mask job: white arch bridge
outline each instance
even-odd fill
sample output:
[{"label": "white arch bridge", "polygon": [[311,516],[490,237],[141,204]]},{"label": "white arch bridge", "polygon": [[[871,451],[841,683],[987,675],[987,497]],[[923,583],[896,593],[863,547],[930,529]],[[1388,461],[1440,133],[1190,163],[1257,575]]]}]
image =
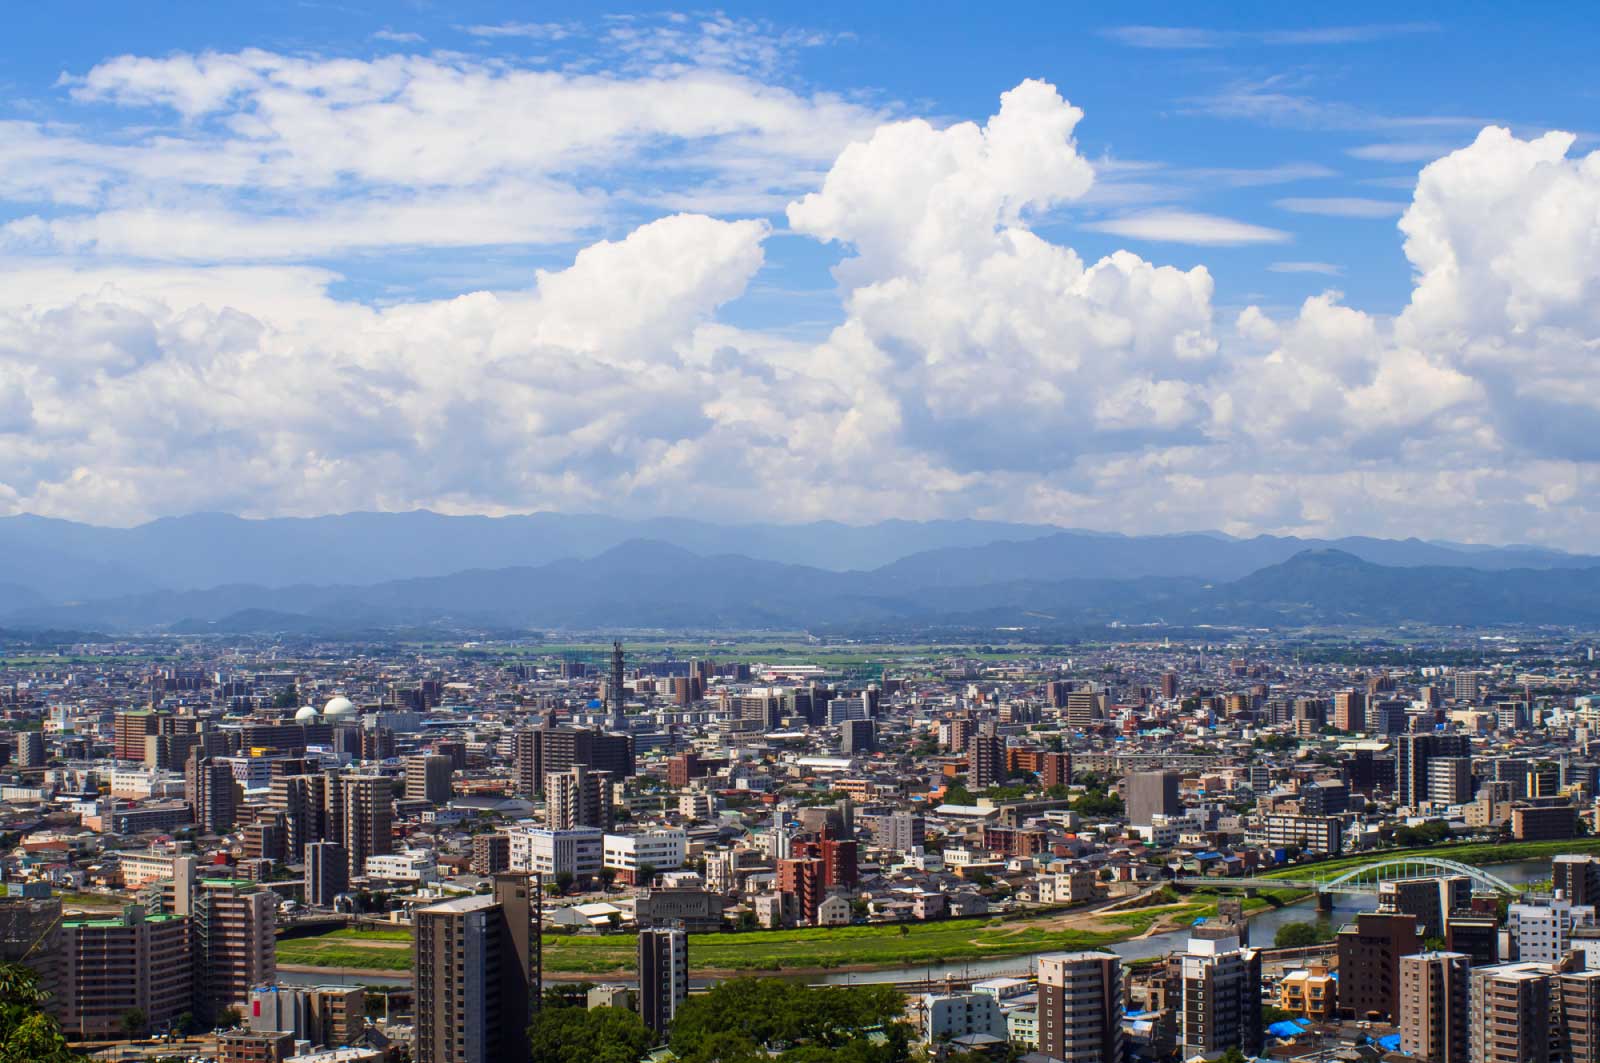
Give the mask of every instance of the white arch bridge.
[{"label": "white arch bridge", "polygon": [[1489,892],[1507,895],[1521,895],[1525,890],[1483,869],[1444,858],[1425,856],[1407,856],[1377,861],[1344,871],[1336,875],[1317,877],[1220,877],[1197,875],[1178,875],[1173,880],[1175,885],[1216,889],[1289,889],[1309,891],[1321,894],[1377,894],[1381,883],[1406,879],[1431,878],[1453,875],[1465,876],[1471,880],[1475,892]]}]

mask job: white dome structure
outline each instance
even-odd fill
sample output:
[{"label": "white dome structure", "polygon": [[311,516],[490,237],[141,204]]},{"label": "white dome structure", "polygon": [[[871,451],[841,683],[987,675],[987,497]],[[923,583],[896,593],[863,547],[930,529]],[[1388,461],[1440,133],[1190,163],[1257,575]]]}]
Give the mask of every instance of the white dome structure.
[{"label": "white dome structure", "polygon": [[343,696],[335,696],[326,703],[323,710],[323,716],[330,719],[357,716],[359,711],[351,700]]},{"label": "white dome structure", "polygon": [[294,716],[294,720],[298,722],[313,721],[319,718],[318,710],[313,705],[306,705],[299,708]]}]

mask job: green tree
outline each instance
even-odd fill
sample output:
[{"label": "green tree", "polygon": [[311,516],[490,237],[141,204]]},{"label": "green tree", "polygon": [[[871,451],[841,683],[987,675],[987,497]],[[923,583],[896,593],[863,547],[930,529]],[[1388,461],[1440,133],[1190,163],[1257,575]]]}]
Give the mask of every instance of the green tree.
[{"label": "green tree", "polygon": [[238,1009],[230,1006],[218,1012],[216,1022],[217,1026],[227,1029],[233,1029],[239,1027],[242,1022],[242,1015]]},{"label": "green tree", "polygon": [[1326,934],[1316,924],[1307,922],[1289,922],[1280,926],[1274,937],[1274,946],[1281,948],[1290,948],[1305,947],[1322,943],[1326,940]]},{"label": "green tree", "polygon": [[962,783],[952,783],[947,786],[943,799],[945,803],[956,805],[971,805],[974,801],[973,795]]},{"label": "green tree", "polygon": [[0,1063],[83,1063],[83,1058],[69,1049],[58,1023],[43,1010],[47,995],[40,988],[37,975],[30,969],[16,964],[0,964]]},{"label": "green tree", "polygon": [[652,1046],[655,1038],[634,1012],[612,1007],[605,1007],[588,1010],[576,1007],[555,1007],[542,1010],[529,1028],[531,1063],[569,1063],[575,1059],[587,1063],[636,1063]]},{"label": "green tree", "polygon": [[1218,1063],[1247,1063],[1247,1058],[1239,1046],[1233,1045],[1228,1048],[1219,1058]]},{"label": "green tree", "polygon": [[547,985],[544,990],[543,1003],[546,1008],[587,1007],[587,995],[590,989],[595,988],[595,983],[584,981],[575,983],[564,982]]},{"label": "green tree", "polygon": [[671,1047],[684,1063],[729,1063],[746,1058],[763,1058],[768,1049],[780,1051],[782,1063],[803,1063],[812,1059],[843,1059],[853,1063],[899,1063],[906,1058],[910,1033],[903,1021],[904,997],[889,986],[831,986],[814,988],[768,979],[737,979],[721,984],[706,994],[691,996],[679,1010],[673,1021]]},{"label": "green tree", "polygon": [[148,1017],[142,1009],[130,1008],[123,1012],[120,1018],[120,1026],[125,1035],[130,1039],[137,1039],[146,1036],[148,1025]]}]

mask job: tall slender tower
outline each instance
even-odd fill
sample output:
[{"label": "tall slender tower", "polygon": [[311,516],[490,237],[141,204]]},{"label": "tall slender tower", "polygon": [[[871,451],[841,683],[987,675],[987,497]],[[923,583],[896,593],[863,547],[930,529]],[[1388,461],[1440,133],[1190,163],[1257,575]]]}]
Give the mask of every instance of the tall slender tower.
[{"label": "tall slender tower", "polygon": [[612,730],[625,730],[627,726],[624,711],[623,685],[624,663],[623,647],[620,641],[614,641],[613,647],[609,693],[612,707],[612,716],[610,726]]}]

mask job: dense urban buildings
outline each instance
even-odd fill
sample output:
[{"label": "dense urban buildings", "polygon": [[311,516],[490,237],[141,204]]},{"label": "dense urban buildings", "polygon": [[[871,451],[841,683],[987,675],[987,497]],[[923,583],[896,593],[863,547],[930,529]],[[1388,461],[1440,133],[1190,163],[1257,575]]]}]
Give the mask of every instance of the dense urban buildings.
[{"label": "dense urban buildings", "polygon": [[[966,1051],[1014,1050],[1085,1063],[1296,1052],[1296,1046],[1389,1037],[1415,1060],[1461,1063],[1545,1043],[1552,1058],[1592,1058],[1600,862],[1577,828],[1594,831],[1600,774],[1600,700],[1582,692],[1600,677],[1586,651],[1539,645],[1539,673],[1512,663],[1474,667],[1475,702],[1457,701],[1449,666],[1311,662],[1263,643],[1232,648],[1126,641],[1054,653],[1031,649],[967,656],[883,647],[845,666],[626,650],[619,679],[610,638],[585,655],[530,647],[399,655],[361,646],[241,667],[236,654],[190,667],[10,668],[0,710],[38,729],[12,733],[0,808],[17,846],[0,860],[0,954],[24,957],[54,989],[51,1010],[73,1036],[113,1038],[185,1023],[233,1025],[216,1049],[229,1060],[406,1045],[418,1061],[519,1059],[546,963],[567,974],[580,944],[626,941],[594,1000],[628,1007],[666,1044],[696,968],[761,956],[763,929],[811,928],[805,953],[751,963],[846,965],[860,946],[907,952],[948,920],[974,920],[954,944],[1016,964],[1006,978],[962,978],[958,958],[905,1009],[918,1037]],[[281,969],[373,963],[373,985],[396,954],[412,957],[411,991],[357,999]],[[1348,872],[1329,941],[1286,932],[1317,917],[1317,899],[1260,909],[1243,895],[1275,883],[1324,882]],[[1034,926],[1091,930],[1110,943],[1104,953],[1028,953]],[[1139,922],[1166,948],[1165,961],[1125,966],[1117,953]],[[1545,847],[1506,871],[1480,865],[1521,836]],[[1508,1032],[1509,1008],[1545,1007]],[[1263,1019],[1269,1001],[1295,1021]]]}]

